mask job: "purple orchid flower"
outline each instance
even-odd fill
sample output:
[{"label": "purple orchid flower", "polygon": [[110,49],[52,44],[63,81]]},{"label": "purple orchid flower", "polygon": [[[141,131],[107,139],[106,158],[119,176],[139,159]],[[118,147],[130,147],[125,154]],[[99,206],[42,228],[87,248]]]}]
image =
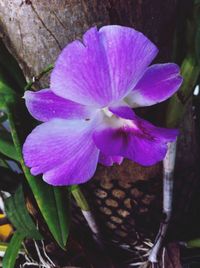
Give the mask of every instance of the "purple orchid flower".
[{"label": "purple orchid flower", "polygon": [[94,175],[98,162],[107,166],[122,162],[124,157],[146,166],[152,165],[164,158],[167,150],[167,143],[175,140],[178,133],[176,129],[169,129],[159,128],[140,118],[135,114],[132,108],[144,106],[150,106],[165,100],[177,91],[183,81],[179,73],[179,67],[172,63],[149,65],[158,53],[156,46],[146,37],[141,33],[131,28],[119,26],[105,26],[98,31],[95,27],[88,30],[83,37],[83,42],[76,40],[64,48],[57,60],[51,76],[50,89],[46,89],[36,92],[26,91],[25,98],[27,107],[32,116],[44,123],[36,127],[26,139],[23,149],[23,153],[26,165],[31,168],[31,174],[36,175],[43,173],[43,179],[48,183],[54,185],[66,185],[83,183],[87,181]]}]

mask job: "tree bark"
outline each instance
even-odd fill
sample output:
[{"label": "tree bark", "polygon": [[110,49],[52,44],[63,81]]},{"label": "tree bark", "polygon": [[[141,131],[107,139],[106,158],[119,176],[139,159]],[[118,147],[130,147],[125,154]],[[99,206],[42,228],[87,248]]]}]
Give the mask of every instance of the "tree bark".
[{"label": "tree bark", "polygon": [[82,34],[90,27],[95,25],[100,26],[108,24],[119,24],[134,27],[144,32],[153,41],[157,44],[160,50],[160,60],[169,60],[171,56],[172,35],[174,27],[176,0],[168,0],[164,1],[156,0],[108,0],[66,0],[62,1],[58,0],[52,0],[48,1],[42,0],[0,0],[0,34],[7,46],[18,61],[28,81],[33,76],[38,74],[44,68],[49,64],[53,63],[62,48],[71,41],[77,38],[81,38]]}]

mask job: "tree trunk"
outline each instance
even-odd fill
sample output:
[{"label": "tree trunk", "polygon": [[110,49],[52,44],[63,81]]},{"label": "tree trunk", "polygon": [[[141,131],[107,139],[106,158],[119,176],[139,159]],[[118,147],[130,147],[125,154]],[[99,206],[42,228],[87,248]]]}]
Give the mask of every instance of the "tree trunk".
[{"label": "tree trunk", "polygon": [[43,68],[54,62],[61,49],[68,43],[76,38],[80,38],[85,31],[90,27],[94,25],[100,26],[108,24],[119,24],[134,27],[142,31],[153,41],[157,44],[160,50],[160,58],[163,60],[169,60],[171,55],[171,48],[175,14],[176,0],[169,0],[165,1],[155,0],[126,0],[128,1],[120,0],[64,0],[66,1],[52,0],[48,1],[42,0],[0,0],[0,33],[7,46],[20,64],[27,79],[31,79],[32,76],[40,73]]}]

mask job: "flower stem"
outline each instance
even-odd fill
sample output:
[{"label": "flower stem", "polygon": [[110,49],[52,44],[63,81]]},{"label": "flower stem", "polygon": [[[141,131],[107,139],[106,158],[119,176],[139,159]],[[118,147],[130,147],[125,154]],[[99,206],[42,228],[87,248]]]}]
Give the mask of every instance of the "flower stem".
[{"label": "flower stem", "polygon": [[32,81],[28,82],[24,89],[24,91],[29,90],[30,90],[33,85],[35,82],[40,80],[43,76],[54,68],[53,64],[48,65],[45,69],[41,70],[43,71],[37,76],[34,76],[32,79]]},{"label": "flower stem", "polygon": [[168,150],[164,160],[163,161],[163,210],[164,218],[160,225],[159,231],[156,238],[154,245],[149,256],[149,261],[153,263],[157,263],[158,261],[158,255],[163,245],[163,241],[165,237],[171,217],[172,207],[173,187],[174,181],[173,179],[175,162],[176,152],[176,141],[168,144]]},{"label": "flower stem", "polygon": [[84,217],[88,224],[93,234],[94,233],[95,235],[99,235],[99,230],[95,219],[87,201],[83,193],[78,185],[70,186],[72,194],[77,204],[80,208]]},{"label": "flower stem", "polygon": [[[181,66],[181,73],[184,79],[183,84],[179,90],[171,99],[168,105],[167,109],[167,113],[166,123],[167,127],[177,127],[179,124],[186,110],[187,102],[190,98],[192,94],[198,78],[200,73],[200,68],[196,61],[195,57],[189,54],[185,58]],[[172,208],[173,190],[174,181],[173,178],[175,162],[176,152],[176,142],[171,142],[173,143],[169,143],[168,151],[165,158],[163,162],[163,214],[165,215],[165,219],[161,222],[159,230],[153,247],[150,254],[149,259],[152,263],[158,263],[158,255],[163,245],[163,241],[165,237],[171,217]]]},{"label": "flower stem", "polygon": [[25,165],[22,154],[21,145],[16,129],[13,116],[11,111],[9,107],[7,109],[7,114],[10,127],[12,137],[15,148],[20,162],[21,166],[26,178],[28,179],[30,174],[29,170]]},{"label": "flower stem", "polygon": [[80,208],[82,210],[86,211],[90,211],[90,208],[88,203],[84,195],[83,194],[83,193],[78,185],[74,185],[70,187],[70,189],[74,198],[75,199],[77,204]]}]

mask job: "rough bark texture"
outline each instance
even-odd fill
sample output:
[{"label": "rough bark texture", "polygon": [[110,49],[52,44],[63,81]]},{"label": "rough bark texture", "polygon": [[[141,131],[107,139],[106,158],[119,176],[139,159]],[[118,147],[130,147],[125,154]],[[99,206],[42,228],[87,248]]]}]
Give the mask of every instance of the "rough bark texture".
[{"label": "rough bark texture", "polygon": [[52,0],[48,1],[42,0],[0,0],[0,34],[10,50],[17,59],[21,66],[27,79],[30,79],[33,75],[37,75],[41,70],[49,64],[54,62],[61,49],[69,42],[74,39],[81,37],[86,30],[93,25],[120,24],[135,27],[146,34],[157,44],[160,49],[160,58],[163,60],[169,60],[171,53],[171,46],[174,16],[175,14],[176,0],[169,0],[165,1],[155,0],[146,1],[140,0],[129,0],[125,1],[121,0],[64,0],[66,1]]}]

